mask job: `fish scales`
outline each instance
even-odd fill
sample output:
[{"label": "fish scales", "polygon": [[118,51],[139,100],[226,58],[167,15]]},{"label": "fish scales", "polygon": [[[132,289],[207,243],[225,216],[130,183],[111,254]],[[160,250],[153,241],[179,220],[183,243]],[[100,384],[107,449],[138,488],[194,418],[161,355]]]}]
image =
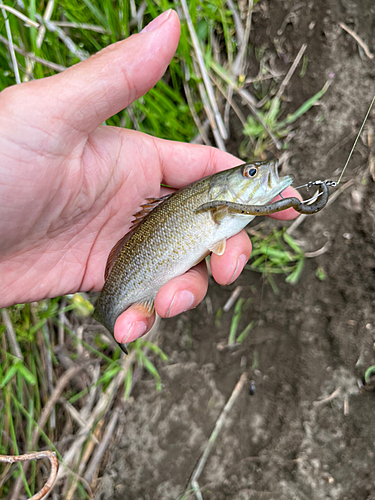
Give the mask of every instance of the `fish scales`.
[{"label": "fish scales", "polygon": [[[108,328],[113,335],[116,318],[132,304],[141,303],[146,304],[151,310],[157,292],[162,286],[173,278],[183,274],[210,253],[216,244],[239,232],[254,216],[245,215],[217,214],[210,210],[199,212],[198,208],[205,203],[214,200],[259,204],[269,202],[292,182],[292,178],[288,176],[280,180],[278,176],[276,162],[255,162],[224,171],[196,182],[174,193],[152,209],[131,232],[129,238],[125,241],[121,250],[116,256],[98,301],[94,317]],[[246,177],[243,173],[251,171],[253,166],[258,180]]]}]

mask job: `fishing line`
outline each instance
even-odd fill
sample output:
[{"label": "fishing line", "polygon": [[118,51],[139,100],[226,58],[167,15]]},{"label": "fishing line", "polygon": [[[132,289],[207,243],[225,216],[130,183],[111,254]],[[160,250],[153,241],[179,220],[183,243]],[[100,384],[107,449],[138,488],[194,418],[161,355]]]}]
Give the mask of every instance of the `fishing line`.
[{"label": "fishing line", "polygon": [[[297,190],[304,188],[308,189],[314,186],[321,184],[322,182],[331,187],[337,187],[339,183],[340,183],[346,169],[351,158],[360,136],[363,130],[365,124],[371,111],[373,105],[375,101],[375,95],[374,95],[361,126],[347,159],[339,178],[338,181],[327,180],[323,181],[311,181],[303,185],[293,188]],[[320,192],[315,194],[312,198],[304,201],[304,203],[312,202],[316,200],[320,196],[324,193]]]},{"label": "fishing line", "polygon": [[361,133],[363,129],[369,115],[372,107],[375,101],[375,94],[374,96],[369,107],[362,124],[360,129],[358,133],[352,148],[349,154],[348,158],[346,162],[339,178],[336,185],[338,185],[340,182],[349,162],[351,157],[353,153]]}]

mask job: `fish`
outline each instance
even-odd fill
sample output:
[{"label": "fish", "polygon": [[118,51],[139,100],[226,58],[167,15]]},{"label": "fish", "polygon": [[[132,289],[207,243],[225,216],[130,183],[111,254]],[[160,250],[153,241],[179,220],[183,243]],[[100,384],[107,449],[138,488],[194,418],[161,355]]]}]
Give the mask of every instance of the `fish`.
[{"label": "fish", "polygon": [[[294,181],[292,176],[279,177],[277,160],[246,163],[214,174],[194,182],[175,192],[160,198],[148,198],[147,202],[135,216],[135,221],[129,232],[114,246],[109,255],[105,272],[105,283],[98,299],[94,313],[94,318],[107,328],[113,336],[115,323],[120,314],[134,304],[141,308],[147,317],[153,314],[155,297],[160,288],[172,279],[181,275],[200,262],[211,253],[222,255],[226,247],[226,240],[241,231],[255,216],[236,212],[226,206],[225,202],[261,206],[271,201]],[[221,203],[211,208],[203,208],[210,202]]]}]

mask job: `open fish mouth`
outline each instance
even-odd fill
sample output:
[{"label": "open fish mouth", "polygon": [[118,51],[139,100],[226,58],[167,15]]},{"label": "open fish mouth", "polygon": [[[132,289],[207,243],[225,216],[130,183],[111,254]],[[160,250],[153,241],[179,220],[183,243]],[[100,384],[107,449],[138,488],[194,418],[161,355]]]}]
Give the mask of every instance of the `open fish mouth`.
[{"label": "open fish mouth", "polygon": [[291,175],[287,175],[280,178],[278,171],[278,162],[274,162],[274,163],[264,177],[262,184],[265,194],[263,198],[256,203],[257,205],[268,202],[278,195],[294,182],[294,177]]}]

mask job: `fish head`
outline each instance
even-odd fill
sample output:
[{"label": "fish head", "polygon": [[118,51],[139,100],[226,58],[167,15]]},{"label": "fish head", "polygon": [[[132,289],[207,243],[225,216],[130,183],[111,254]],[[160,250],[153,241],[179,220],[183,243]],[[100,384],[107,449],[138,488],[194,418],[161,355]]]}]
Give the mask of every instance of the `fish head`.
[{"label": "fish head", "polygon": [[241,165],[215,175],[212,179],[210,193],[211,199],[230,201],[236,203],[258,205],[262,205],[269,202],[293,182],[293,176],[288,175],[280,178],[278,171],[278,160],[270,160],[268,161],[257,161]]}]

